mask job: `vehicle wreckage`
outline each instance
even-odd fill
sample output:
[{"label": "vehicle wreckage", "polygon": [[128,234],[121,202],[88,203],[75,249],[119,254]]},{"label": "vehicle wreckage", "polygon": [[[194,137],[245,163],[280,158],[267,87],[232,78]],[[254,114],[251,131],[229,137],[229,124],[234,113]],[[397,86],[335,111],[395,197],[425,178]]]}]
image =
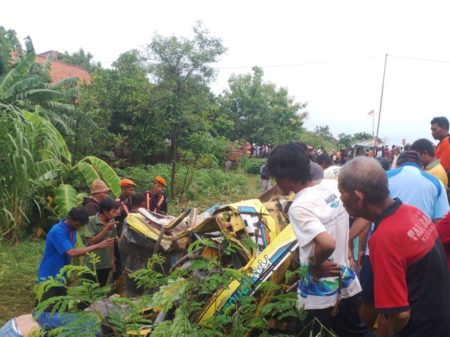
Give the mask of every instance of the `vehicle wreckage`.
[{"label": "vehicle wreckage", "polygon": [[[220,313],[244,296],[253,296],[265,281],[281,285],[284,291],[296,291],[296,279],[289,284],[283,284],[287,269],[298,269],[298,244],[294,233],[287,220],[286,211],[291,202],[278,198],[275,188],[256,199],[248,200],[222,206],[214,206],[203,213],[197,214],[196,209],[189,209],[176,218],[147,212],[144,208],[137,213],[129,214],[119,243],[119,247],[126,277],[126,293],[128,297],[140,296],[144,293],[130,278],[130,274],[146,266],[148,260],[155,253],[162,254],[168,262],[164,267],[167,271],[180,268],[199,257],[222,259],[221,264],[243,272],[248,278],[238,280],[234,279],[227,286],[217,290],[206,299],[203,308],[191,317],[192,321],[201,325],[206,324],[211,317]],[[190,242],[207,239],[217,244],[198,248],[195,252],[187,254],[185,248]],[[170,313],[160,308],[149,308],[152,313],[153,326],[165,319]],[[257,294],[258,310],[270,301],[273,291],[264,291]],[[227,241],[240,248],[226,258],[220,253]],[[152,327],[144,327],[135,331],[129,331],[129,335],[142,336],[151,336]],[[252,241],[250,246],[242,243]],[[274,322],[274,326],[280,326],[279,322]]]}]

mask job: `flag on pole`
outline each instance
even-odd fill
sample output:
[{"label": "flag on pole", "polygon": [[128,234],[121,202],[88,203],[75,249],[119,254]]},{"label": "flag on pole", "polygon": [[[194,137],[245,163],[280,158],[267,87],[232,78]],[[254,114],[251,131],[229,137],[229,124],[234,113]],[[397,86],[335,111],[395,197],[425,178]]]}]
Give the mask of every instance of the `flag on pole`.
[{"label": "flag on pole", "polygon": [[374,114],[374,110],[372,109],[368,114],[369,116]]}]

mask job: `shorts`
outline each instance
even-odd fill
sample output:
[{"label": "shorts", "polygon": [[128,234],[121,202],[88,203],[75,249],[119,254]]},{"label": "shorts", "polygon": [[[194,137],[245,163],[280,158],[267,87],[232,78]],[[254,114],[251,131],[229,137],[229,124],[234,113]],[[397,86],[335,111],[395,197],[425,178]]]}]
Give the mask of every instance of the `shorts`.
[{"label": "shorts", "polygon": [[23,337],[20,333],[16,324],[15,318],[14,318],[10,320],[0,329],[0,337]]},{"label": "shorts", "polygon": [[360,272],[360,277],[359,277],[362,290],[361,295],[360,293],[361,301],[365,304],[369,304],[374,305],[374,282],[373,271],[372,269],[369,255],[364,255],[363,260],[362,266]]}]

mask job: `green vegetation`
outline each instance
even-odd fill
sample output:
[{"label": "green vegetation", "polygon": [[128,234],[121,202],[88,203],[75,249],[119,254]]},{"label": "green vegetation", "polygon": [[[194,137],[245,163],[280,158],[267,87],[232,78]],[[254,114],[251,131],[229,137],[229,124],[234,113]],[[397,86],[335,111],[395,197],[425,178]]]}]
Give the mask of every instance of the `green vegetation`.
[{"label": "green vegetation", "polygon": [[2,262],[0,270],[0,325],[6,320],[18,315],[26,313],[30,313],[33,307],[35,298],[33,290],[36,285],[37,270],[43,253],[44,243],[42,240],[28,240],[12,247],[2,240],[0,240],[0,258]]}]

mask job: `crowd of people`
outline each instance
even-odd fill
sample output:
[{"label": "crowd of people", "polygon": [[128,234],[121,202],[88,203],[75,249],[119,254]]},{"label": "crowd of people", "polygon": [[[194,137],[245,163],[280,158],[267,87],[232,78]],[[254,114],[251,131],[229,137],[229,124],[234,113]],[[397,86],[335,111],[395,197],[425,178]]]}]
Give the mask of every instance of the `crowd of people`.
[{"label": "crowd of people", "polygon": [[[377,147],[364,152],[340,150],[329,155],[321,148],[316,151],[306,144],[294,143],[279,146],[270,151],[268,146],[254,152],[258,156],[268,155],[267,165],[261,169],[261,177],[267,184],[273,178],[282,194],[296,193],[287,214],[299,244],[299,256],[302,275],[298,284],[298,302],[307,312],[307,322],[315,319],[341,337],[396,336],[439,337],[450,336],[450,211],[448,193],[448,175],[450,167],[449,121],[444,117],[435,117],[431,122],[432,137],[440,142],[436,147],[428,139],[419,139],[404,148],[396,147]],[[158,176],[153,179],[153,186],[144,194],[135,194],[136,182],[124,178],[120,183],[122,193],[118,199],[111,199],[109,187],[99,179],[92,183],[90,194],[83,202],[83,206],[72,209],[66,217],[52,227],[47,236],[44,254],[38,270],[38,283],[57,277],[62,268],[73,259],[94,251],[97,256],[95,275],[85,275],[102,285],[117,280],[125,272],[121,262],[118,244],[126,216],[143,208],[150,212],[167,213],[167,201],[163,191],[167,183],[163,177]],[[0,331],[0,336],[26,336],[23,331],[29,331],[35,322],[30,317],[11,319]],[[67,322],[67,314],[53,314],[51,307],[34,317],[40,326],[50,329]],[[38,301],[67,294],[64,285],[46,290]],[[82,261],[87,267],[92,267],[92,260],[86,256]],[[76,245],[77,230],[83,245]],[[353,253],[356,238],[357,254]]]},{"label": "crowd of people", "polygon": [[[311,147],[300,143],[283,145],[274,149],[268,158],[267,169],[283,194],[296,193],[289,210],[289,219],[300,246],[300,265],[307,271],[298,284],[298,304],[306,309],[308,320],[318,319],[326,327],[342,337],[362,336],[450,336],[450,212],[448,190],[448,175],[450,168],[449,121],[444,117],[436,117],[431,120],[432,137],[440,142],[435,148],[428,139],[420,139],[402,149],[384,147],[365,153],[359,153],[340,167],[326,153],[314,154]],[[358,254],[354,255],[352,249],[355,237],[359,239]],[[317,163],[323,171],[317,174]]]}]

